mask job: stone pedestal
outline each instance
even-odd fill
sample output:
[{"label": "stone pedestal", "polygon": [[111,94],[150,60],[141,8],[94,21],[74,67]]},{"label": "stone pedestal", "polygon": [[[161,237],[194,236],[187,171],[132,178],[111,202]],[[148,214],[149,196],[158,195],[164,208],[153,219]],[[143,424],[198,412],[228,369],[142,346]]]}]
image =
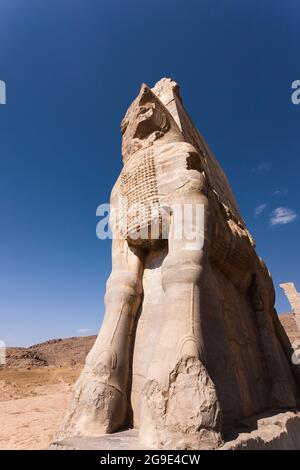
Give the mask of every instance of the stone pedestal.
[{"label": "stone pedestal", "polygon": [[[294,412],[287,412],[273,415],[258,416],[240,423],[240,427],[232,428],[228,433],[227,440],[224,445],[220,446],[217,450],[300,450],[300,413]],[[100,436],[96,438],[88,437],[74,437],[54,442],[50,447],[51,450],[117,450],[153,450],[153,448],[142,446],[139,440],[139,434],[137,429],[133,429],[108,435]],[[195,450],[202,450],[201,447]]]}]

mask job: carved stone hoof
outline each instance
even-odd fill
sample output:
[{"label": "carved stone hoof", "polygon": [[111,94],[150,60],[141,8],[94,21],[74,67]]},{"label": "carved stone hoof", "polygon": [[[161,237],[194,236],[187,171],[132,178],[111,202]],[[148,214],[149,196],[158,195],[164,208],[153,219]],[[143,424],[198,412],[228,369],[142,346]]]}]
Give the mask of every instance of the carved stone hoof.
[{"label": "carved stone hoof", "polygon": [[198,358],[199,356],[199,350],[198,350],[196,338],[192,335],[185,335],[180,341],[177,348],[178,356],[179,359],[185,356],[188,356]]},{"label": "carved stone hoof", "polygon": [[64,422],[62,430],[59,434],[59,438],[63,438],[71,436],[97,436],[118,431],[124,426],[127,412],[127,399],[125,394],[113,385],[102,381],[93,374],[88,374],[85,378],[84,382],[80,382],[76,384],[70,405],[66,416]]},{"label": "carved stone hoof", "polygon": [[201,449],[216,448],[221,445],[222,441],[221,435],[222,417],[217,398],[214,385],[201,361],[194,357],[184,356],[177,362],[176,366],[169,374],[169,383],[167,389],[155,379],[149,379],[146,383],[142,392],[143,396],[140,441],[144,444],[157,448],[172,449]]}]

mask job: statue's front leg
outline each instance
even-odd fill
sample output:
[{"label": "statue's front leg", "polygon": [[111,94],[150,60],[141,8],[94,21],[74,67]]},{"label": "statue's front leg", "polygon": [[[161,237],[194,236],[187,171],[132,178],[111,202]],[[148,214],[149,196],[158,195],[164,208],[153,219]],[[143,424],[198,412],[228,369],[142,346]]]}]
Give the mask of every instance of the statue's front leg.
[{"label": "statue's front leg", "polygon": [[[215,448],[221,443],[220,430],[222,422],[215,387],[205,367],[202,350],[201,316],[209,314],[203,304],[203,278],[207,262],[207,234],[201,239],[201,232],[204,228],[201,219],[197,221],[197,205],[204,207],[204,223],[207,218],[207,198],[199,192],[179,201],[182,206],[186,203],[190,205],[193,217],[183,221],[185,228],[180,239],[176,239],[176,218],[173,214],[169,239],[169,250],[162,267],[162,280],[164,292],[164,325],[160,335],[160,341],[143,389],[140,440],[145,444],[160,448],[182,449],[191,448]],[[198,236],[198,240],[191,240],[189,234],[195,232]]]},{"label": "statue's front leg", "polygon": [[58,437],[81,435],[94,436],[117,431],[125,426],[128,412],[128,399],[127,394],[130,360],[131,343],[136,314],[141,301],[142,289],[142,262],[137,251],[129,247],[126,241],[113,241],[113,265],[112,272],[108,281],[105,298],[106,309],[103,324],[95,344],[87,357],[85,366],[74,388],[70,404],[64,419],[63,428]]}]

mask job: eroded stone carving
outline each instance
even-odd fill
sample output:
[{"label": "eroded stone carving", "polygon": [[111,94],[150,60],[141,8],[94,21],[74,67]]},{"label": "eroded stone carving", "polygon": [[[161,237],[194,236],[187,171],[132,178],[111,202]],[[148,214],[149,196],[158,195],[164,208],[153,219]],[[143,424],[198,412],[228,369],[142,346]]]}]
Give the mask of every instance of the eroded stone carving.
[{"label": "eroded stone carving", "polygon": [[294,315],[297,326],[300,332],[300,293],[298,293],[293,283],[291,282],[289,283],[284,283],[279,286],[284,290],[284,291],[290,303],[292,310],[292,312]]},{"label": "eroded stone carving", "polygon": [[[116,217],[112,229],[115,235],[112,248],[112,272],[107,283],[105,317],[98,337],[75,388],[59,437],[78,436],[96,436],[132,427],[139,428],[140,442],[149,447],[178,449],[216,448],[222,444],[223,430],[241,420],[273,408],[290,409],[299,406],[299,370],[291,364],[291,347],[274,309],[274,290],[272,280],[265,265],[255,252],[255,244],[244,223],[223,171],[184,109],[177,84],[169,79],[162,79],[152,90],[144,84],[122,122],[122,151],[124,166],[111,194],[111,204],[115,209]],[[198,206],[205,207],[203,243],[199,249],[191,249],[188,236],[176,237],[174,228],[175,206],[184,207],[187,203],[195,211]],[[145,234],[153,221],[159,232],[158,238],[136,237],[136,233]],[[126,220],[124,207],[119,208],[120,195],[125,197],[129,214]],[[197,232],[196,218],[192,217],[188,228]],[[140,212],[130,211],[137,203],[144,205]],[[169,235],[163,239],[162,225]]]}]

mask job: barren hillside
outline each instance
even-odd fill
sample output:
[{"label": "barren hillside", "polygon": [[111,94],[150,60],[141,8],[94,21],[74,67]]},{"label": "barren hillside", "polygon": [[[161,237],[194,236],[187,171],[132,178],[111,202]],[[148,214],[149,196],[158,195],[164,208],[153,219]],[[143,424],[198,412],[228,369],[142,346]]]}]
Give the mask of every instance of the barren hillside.
[{"label": "barren hillside", "polygon": [[34,345],[28,348],[7,348],[6,364],[5,368],[18,368],[37,367],[54,366],[58,367],[63,366],[74,366],[83,364],[86,356],[95,342],[96,336],[87,336],[85,337],[73,337],[65,339],[55,339]]}]

